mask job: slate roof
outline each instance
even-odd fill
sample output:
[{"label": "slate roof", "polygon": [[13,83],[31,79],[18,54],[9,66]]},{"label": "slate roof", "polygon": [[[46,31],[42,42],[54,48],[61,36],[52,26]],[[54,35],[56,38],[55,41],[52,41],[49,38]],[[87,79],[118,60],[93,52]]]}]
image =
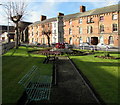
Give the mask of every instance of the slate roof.
[{"label": "slate roof", "polygon": [[[76,18],[87,16],[94,15],[102,14],[103,13],[107,13],[111,12],[120,11],[120,4],[115,4],[117,5],[113,5],[105,7],[95,9],[91,10],[81,13],[81,12],[67,15],[63,15],[65,16],[63,17],[65,21],[66,20]],[[42,24],[48,22],[56,21],[56,19],[57,17],[53,18],[47,19],[43,21],[38,21],[30,25],[30,26],[33,25]]]}]

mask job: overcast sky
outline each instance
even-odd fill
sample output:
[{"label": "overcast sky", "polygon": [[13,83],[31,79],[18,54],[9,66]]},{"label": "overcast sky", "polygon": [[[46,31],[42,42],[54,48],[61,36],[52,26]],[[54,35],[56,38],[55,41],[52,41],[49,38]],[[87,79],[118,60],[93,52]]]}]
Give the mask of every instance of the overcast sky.
[{"label": "overcast sky", "polygon": [[[118,0],[74,0],[74,3],[73,0],[59,0],[59,2],[54,0],[44,0],[44,2],[41,1],[43,0],[28,0],[27,15],[24,17],[23,21],[31,22],[40,21],[40,15],[46,15],[48,19],[49,18],[56,17],[59,11],[60,12],[61,12],[65,14],[65,15],[79,12],[80,11],[79,9],[80,5],[82,5],[86,6],[86,10],[90,10],[103,7],[116,4],[120,1]],[[0,4],[0,25],[7,25],[8,21],[7,23],[7,18],[3,10],[3,8]],[[1,1],[3,0],[0,0]]]}]

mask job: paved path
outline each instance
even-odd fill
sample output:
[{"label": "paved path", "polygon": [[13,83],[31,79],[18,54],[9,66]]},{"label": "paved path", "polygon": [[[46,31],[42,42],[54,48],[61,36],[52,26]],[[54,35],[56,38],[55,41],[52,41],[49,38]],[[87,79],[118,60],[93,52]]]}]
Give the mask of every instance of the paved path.
[{"label": "paved path", "polygon": [[52,88],[51,97],[51,102],[54,103],[83,103],[81,104],[93,103],[94,105],[98,105],[97,102],[93,96],[88,88],[84,83],[80,77],[77,71],[76,70],[71,64],[68,58],[66,57],[59,57],[59,59],[57,63],[58,77],[58,86]]}]

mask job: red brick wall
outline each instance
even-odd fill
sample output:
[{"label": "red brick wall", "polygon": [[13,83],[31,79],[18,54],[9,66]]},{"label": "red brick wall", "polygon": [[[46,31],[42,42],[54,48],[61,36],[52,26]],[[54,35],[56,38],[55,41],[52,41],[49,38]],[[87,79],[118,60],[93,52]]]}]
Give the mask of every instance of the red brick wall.
[{"label": "red brick wall", "polygon": [[[79,38],[82,37],[83,42],[86,42],[87,37],[98,37],[98,43],[100,42],[99,37],[102,36],[104,37],[104,42],[105,44],[109,44],[109,36],[112,36],[114,41],[114,46],[118,46],[118,39],[119,41],[118,34],[118,30],[117,32],[113,32],[112,29],[112,24],[116,23],[117,25],[118,23],[118,19],[116,20],[112,20],[112,14],[119,14],[116,12],[112,13],[106,13],[98,15],[89,16],[81,17],[82,21],[82,24],[79,23],[79,18],[72,19],[72,24],[69,23],[70,20],[64,20],[64,25],[65,23],[64,30],[64,37],[66,42],[69,43],[69,40],[71,36],[72,38],[72,43],[77,46],[79,45]],[[34,35],[32,36],[31,37],[29,33],[29,39],[30,41],[32,37],[33,38],[34,38],[36,42],[37,40],[37,36],[40,40],[39,41],[40,44],[42,42],[42,38],[44,37],[46,41],[46,45],[48,43],[47,41],[47,37],[44,35],[42,35],[42,31],[43,29],[41,24],[39,24],[39,28],[37,29],[37,27],[36,26],[32,26],[34,27],[34,33],[33,31]],[[44,29],[48,30],[48,28],[51,30],[52,30],[52,25],[53,24],[49,23],[49,27],[48,27],[48,23],[44,23],[45,27]],[[93,28],[93,32],[91,33],[87,33],[87,26],[92,26]],[[87,21],[87,18],[91,18],[89,17],[93,18],[94,23],[89,23],[88,25]],[[104,25],[104,32],[102,33],[100,33],[100,25]],[[104,16],[104,20],[101,22],[102,21],[98,21],[100,20],[100,16]],[[72,34],[70,36],[69,33],[69,28],[73,29],[72,30]],[[79,33],[79,27],[82,27],[82,34]],[[29,32],[30,34],[32,32],[31,25],[29,28]],[[39,37],[36,33],[37,31],[38,29],[39,34]],[[52,43],[52,38],[51,38],[52,36],[50,35],[50,40]],[[120,13],[119,15],[119,20],[120,18]]]},{"label": "red brick wall", "polygon": [[[97,15],[90,16],[84,17],[81,18],[82,20],[82,24],[81,24],[78,22],[80,18],[73,19],[72,18],[72,23],[70,26],[69,21],[70,20],[66,20],[65,23],[64,31],[65,31],[64,37],[65,37],[67,43],[69,43],[69,39],[71,36],[73,40],[73,44],[77,45],[78,47],[79,43],[79,39],[78,38],[82,37],[84,43],[85,42],[86,42],[87,37],[98,37],[98,42],[100,42],[99,37],[102,36],[104,37],[104,42],[105,44],[109,44],[109,36],[113,36],[114,42],[114,46],[118,46],[118,32],[113,32],[112,29],[112,24],[116,23],[117,25],[118,23],[118,19],[116,20],[112,20],[112,14],[117,14],[117,12],[113,12],[115,13],[108,13]],[[93,28],[93,32],[89,34],[88,32],[87,34],[87,26],[92,26]],[[93,18],[94,23],[89,23],[89,24],[86,22],[88,17],[89,19],[90,17]],[[102,33],[100,33],[100,25],[104,25],[104,32]],[[100,16],[104,16],[104,20],[101,22],[100,20],[99,22]],[[82,27],[82,34],[79,34],[79,27]],[[72,28],[72,33],[70,36],[69,33],[69,28]]]}]

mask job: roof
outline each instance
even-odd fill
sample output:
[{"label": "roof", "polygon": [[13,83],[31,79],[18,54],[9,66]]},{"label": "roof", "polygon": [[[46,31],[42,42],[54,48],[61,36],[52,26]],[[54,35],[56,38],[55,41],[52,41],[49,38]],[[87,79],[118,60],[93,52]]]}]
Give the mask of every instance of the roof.
[{"label": "roof", "polygon": [[43,21],[37,21],[34,23],[30,25],[34,25],[46,23],[54,21],[56,21],[56,18],[49,18],[51,19],[47,19]]},{"label": "roof", "polygon": [[[111,12],[120,11],[120,8],[117,7],[120,7],[120,4],[115,4],[117,5],[113,5],[104,7],[91,10],[81,13],[81,12],[76,13],[72,14],[66,15],[63,16],[64,20],[66,20],[76,18],[87,16],[94,15],[102,14],[103,13],[107,13]],[[30,25],[34,25],[41,24],[49,22],[56,21],[56,19],[57,17],[53,18],[47,19],[43,21],[38,21]]]}]

